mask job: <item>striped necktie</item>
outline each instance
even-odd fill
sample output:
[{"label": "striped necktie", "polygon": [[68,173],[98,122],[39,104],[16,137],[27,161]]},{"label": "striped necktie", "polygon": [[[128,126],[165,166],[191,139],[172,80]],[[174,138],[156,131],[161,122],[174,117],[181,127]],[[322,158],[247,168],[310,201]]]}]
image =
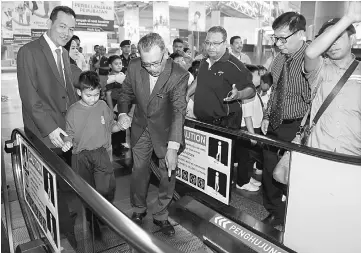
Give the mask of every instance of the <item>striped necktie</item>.
[{"label": "striped necktie", "polygon": [[66,83],[62,67],[61,60],[61,51],[60,49],[56,49],[55,51],[57,55],[57,65],[58,71],[65,87],[66,87]]},{"label": "striped necktie", "polygon": [[275,131],[282,123],[283,117],[284,101],[286,88],[288,81],[290,62],[292,58],[286,56],[286,60],[283,66],[283,68],[279,79],[276,86],[274,96],[272,101],[272,105],[270,115],[269,117],[271,126]]}]

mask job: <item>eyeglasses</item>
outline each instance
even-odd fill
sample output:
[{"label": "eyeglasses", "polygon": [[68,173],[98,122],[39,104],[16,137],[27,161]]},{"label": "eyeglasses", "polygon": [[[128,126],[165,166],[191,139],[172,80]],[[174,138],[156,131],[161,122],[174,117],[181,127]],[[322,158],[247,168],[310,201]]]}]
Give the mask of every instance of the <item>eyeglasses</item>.
[{"label": "eyeglasses", "polygon": [[224,42],[226,42],[224,40],[220,42],[216,42],[204,41],[204,44],[208,47],[209,47],[213,46],[218,47]]},{"label": "eyeglasses", "polygon": [[299,31],[301,30],[298,30],[294,32],[293,33],[286,37],[278,37],[274,35],[271,36],[271,39],[274,44],[277,44],[278,40],[279,41],[283,44],[287,43],[287,39],[294,35],[295,34]]},{"label": "eyeglasses", "polygon": [[143,63],[145,62],[141,61],[141,66],[145,68],[150,69],[151,67],[158,68],[161,64],[164,58],[164,52],[163,55],[160,61],[151,63]]}]

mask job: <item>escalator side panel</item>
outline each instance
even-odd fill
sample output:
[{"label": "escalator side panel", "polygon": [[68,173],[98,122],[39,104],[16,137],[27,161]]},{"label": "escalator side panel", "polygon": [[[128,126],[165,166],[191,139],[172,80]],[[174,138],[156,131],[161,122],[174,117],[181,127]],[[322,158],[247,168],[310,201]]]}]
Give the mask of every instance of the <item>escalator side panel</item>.
[{"label": "escalator side panel", "polygon": [[175,203],[170,210],[170,216],[197,236],[203,240],[208,240],[219,246],[227,252],[280,252],[294,252],[283,246],[278,245],[254,232],[252,228],[248,229],[242,224],[238,224],[201,203],[189,196],[185,196]]}]

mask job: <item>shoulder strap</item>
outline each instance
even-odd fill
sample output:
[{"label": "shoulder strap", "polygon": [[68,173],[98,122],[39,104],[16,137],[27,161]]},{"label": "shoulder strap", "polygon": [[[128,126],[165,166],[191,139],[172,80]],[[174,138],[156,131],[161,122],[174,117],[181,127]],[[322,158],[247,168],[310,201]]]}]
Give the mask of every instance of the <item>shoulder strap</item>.
[{"label": "shoulder strap", "polygon": [[356,60],[354,60],[352,64],[350,66],[346,71],[339,81],[325,100],[316,114],[313,120],[313,125],[317,125],[316,124],[321,116],[333,100],[342,88],[356,68],[358,66],[359,62]]}]

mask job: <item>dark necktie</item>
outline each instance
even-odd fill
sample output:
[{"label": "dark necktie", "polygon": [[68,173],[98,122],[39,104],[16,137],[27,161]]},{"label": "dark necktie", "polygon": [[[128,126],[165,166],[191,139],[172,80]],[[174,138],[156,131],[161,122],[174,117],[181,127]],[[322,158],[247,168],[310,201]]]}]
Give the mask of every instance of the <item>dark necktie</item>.
[{"label": "dark necktie", "polygon": [[273,129],[276,130],[282,122],[285,92],[287,86],[288,80],[290,61],[292,59],[286,56],[286,59],[279,79],[276,86],[274,96],[272,101],[272,105],[270,114],[269,119],[270,119],[270,123]]},{"label": "dark necktie", "polygon": [[[58,71],[60,75],[61,79],[66,90],[67,93],[66,80],[63,72],[61,61],[61,51],[60,49],[56,49],[55,51],[57,55],[57,65]],[[68,94],[68,92],[65,97],[66,101],[65,107],[66,105],[66,111],[70,103]]]},{"label": "dark necktie", "polygon": [[262,107],[262,111],[263,115],[261,116],[265,115],[265,109],[263,101],[260,94],[259,94],[257,90],[256,93],[260,101]]},{"label": "dark necktie", "polygon": [[60,75],[61,79],[62,80],[65,87],[66,87],[66,84],[63,71],[61,61],[61,51],[60,49],[56,49],[55,51],[57,55],[57,65],[58,71]]}]

